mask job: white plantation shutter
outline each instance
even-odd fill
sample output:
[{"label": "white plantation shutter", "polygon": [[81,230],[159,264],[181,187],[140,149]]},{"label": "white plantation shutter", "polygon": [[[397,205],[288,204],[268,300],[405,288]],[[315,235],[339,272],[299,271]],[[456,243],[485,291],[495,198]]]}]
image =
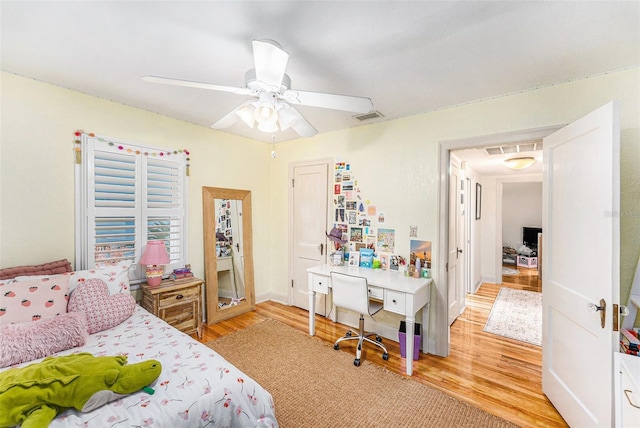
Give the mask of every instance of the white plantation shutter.
[{"label": "white plantation shutter", "polygon": [[182,217],[183,203],[184,173],[184,162],[169,162],[165,159],[158,159],[154,158],[147,161],[145,196],[146,204],[143,208],[144,218],[146,218],[146,234],[148,240],[164,240],[172,265],[179,266],[182,258],[183,224]]},{"label": "white plantation shutter", "polygon": [[174,268],[184,266],[186,259],[186,194],[185,155],[160,148],[145,147],[139,144],[114,139],[83,134],[81,139],[82,159],[76,170],[77,217],[76,234],[76,250],[77,269],[88,269],[128,259],[133,262],[130,278],[134,280],[144,280],[144,268],[137,263],[148,240],[163,240],[170,255],[171,264],[165,268],[167,273]]}]

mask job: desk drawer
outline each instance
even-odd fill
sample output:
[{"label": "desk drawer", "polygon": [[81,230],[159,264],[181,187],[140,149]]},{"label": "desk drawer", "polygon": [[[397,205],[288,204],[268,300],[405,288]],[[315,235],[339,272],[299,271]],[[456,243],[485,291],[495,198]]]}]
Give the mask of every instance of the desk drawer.
[{"label": "desk drawer", "polygon": [[390,290],[384,290],[384,310],[396,313],[398,314],[405,315],[405,294],[401,292]]},{"label": "desk drawer", "polygon": [[217,264],[217,271],[226,271],[233,270],[233,262],[231,257],[225,257],[223,258],[219,258],[216,260]]},{"label": "desk drawer", "polygon": [[370,298],[372,298],[382,300],[384,299],[384,296],[383,289],[378,287],[373,286],[369,286],[368,289],[368,294]]},{"label": "desk drawer", "polygon": [[329,292],[330,282],[330,278],[328,277],[317,275],[313,275],[313,288],[315,292],[324,294],[328,294]]}]

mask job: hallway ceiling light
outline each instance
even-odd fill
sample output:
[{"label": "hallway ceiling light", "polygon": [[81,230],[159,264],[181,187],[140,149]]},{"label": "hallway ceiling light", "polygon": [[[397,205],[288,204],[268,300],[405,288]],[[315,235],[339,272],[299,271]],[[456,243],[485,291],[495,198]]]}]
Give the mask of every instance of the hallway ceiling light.
[{"label": "hallway ceiling light", "polygon": [[520,157],[514,158],[504,160],[504,165],[512,169],[519,170],[528,168],[536,162],[536,159],[532,157]]}]

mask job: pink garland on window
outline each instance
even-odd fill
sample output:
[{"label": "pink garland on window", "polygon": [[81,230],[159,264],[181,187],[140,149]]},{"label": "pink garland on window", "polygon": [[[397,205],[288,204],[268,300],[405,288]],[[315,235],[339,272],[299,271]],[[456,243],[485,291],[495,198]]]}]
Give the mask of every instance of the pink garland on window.
[{"label": "pink garland on window", "polygon": [[[172,151],[161,152],[141,152],[140,150],[131,148],[118,144],[117,147],[120,150],[138,155],[150,156],[154,157],[158,156],[161,157],[174,155],[184,153],[186,156],[186,175],[190,176],[190,153],[188,149],[180,149]],[[82,129],[74,132],[74,150],[76,154],[76,163],[81,164],[81,136],[83,133]],[[101,138],[97,138],[100,142],[106,142],[111,146],[116,146],[116,143]],[[87,133],[88,136],[95,138],[95,133]]]}]

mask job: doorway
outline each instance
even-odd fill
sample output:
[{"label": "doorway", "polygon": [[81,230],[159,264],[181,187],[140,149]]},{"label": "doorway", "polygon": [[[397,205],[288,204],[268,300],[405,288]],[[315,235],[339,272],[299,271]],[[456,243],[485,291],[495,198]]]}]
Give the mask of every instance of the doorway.
[{"label": "doorway", "polygon": [[501,284],[505,287],[541,292],[541,278],[538,271],[539,249],[538,237],[531,238],[529,231],[542,230],[542,181],[513,181],[506,178],[502,182],[502,196],[498,195],[498,199],[502,201],[502,224],[497,226],[502,230],[502,271]]},{"label": "doorway", "polygon": [[[498,180],[496,176],[486,178],[481,175],[482,171],[472,171],[468,175],[474,188],[474,184],[478,183],[482,200],[473,200],[470,214],[479,211],[468,219],[472,224],[469,240],[470,255],[464,260],[471,260],[470,266],[472,287],[486,280],[501,282],[502,263],[501,265],[502,248],[495,243],[502,240],[502,232],[495,229],[496,225],[501,222],[502,212],[496,208]],[[502,145],[507,146],[529,141],[539,141],[565,125],[554,126],[467,139],[441,142],[439,150],[439,163],[441,171],[450,171],[452,153],[459,150],[476,149]],[[448,296],[449,286],[448,282],[449,234],[449,189],[450,183],[449,174],[444,174],[440,184],[439,209],[438,263],[435,267],[437,276],[436,287],[438,296]],[[433,321],[437,339],[429,342],[429,352],[441,356],[447,356],[449,352],[449,314],[448,301],[442,298],[434,301],[436,317]],[[483,273],[488,270],[488,275]]]}]

